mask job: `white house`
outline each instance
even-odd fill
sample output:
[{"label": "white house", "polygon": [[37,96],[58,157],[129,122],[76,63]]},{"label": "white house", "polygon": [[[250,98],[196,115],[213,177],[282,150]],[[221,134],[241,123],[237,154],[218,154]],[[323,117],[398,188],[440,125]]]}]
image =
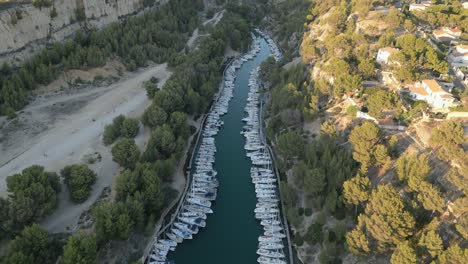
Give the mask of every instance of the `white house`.
[{"label": "white house", "polygon": [[444,28],[438,29],[433,31],[433,36],[436,41],[441,42],[449,42],[454,41],[459,39],[462,33],[462,31],[456,28],[442,27]]},{"label": "white house", "polygon": [[463,2],[462,4],[463,8],[468,9],[468,2]]},{"label": "white house", "polygon": [[452,67],[468,67],[468,45],[457,45],[450,55],[449,54],[448,61],[451,63]]},{"label": "white house", "polygon": [[409,9],[409,11],[423,11],[429,7],[432,6],[432,2],[430,1],[426,1],[419,3],[420,4],[416,3],[410,4]]},{"label": "white house", "polygon": [[416,100],[420,100],[425,101],[431,106],[435,108],[443,108],[452,106],[455,100],[453,96],[450,93],[446,92],[438,82],[434,80],[427,79],[420,82],[417,82],[413,85],[409,87],[410,93],[412,98]]},{"label": "white house", "polygon": [[395,48],[390,47],[387,47],[379,49],[376,60],[379,64],[383,65],[384,64],[389,64],[389,57],[393,54],[398,52],[399,50]]}]

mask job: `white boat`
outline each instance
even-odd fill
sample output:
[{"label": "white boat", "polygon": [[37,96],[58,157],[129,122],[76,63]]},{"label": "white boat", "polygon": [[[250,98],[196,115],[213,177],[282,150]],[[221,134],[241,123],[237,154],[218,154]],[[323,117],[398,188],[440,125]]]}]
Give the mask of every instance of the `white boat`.
[{"label": "white boat", "polygon": [[181,230],[177,228],[173,227],[174,228],[171,228],[172,233],[173,233],[180,238],[185,239],[192,239],[193,237],[191,233],[183,230]]},{"label": "white boat", "polygon": [[260,236],[258,239],[259,242],[269,242],[271,243],[279,242],[283,241],[279,238],[271,236]]},{"label": "white boat", "polygon": [[179,229],[179,230],[184,231],[188,233],[195,234],[197,234],[199,230],[197,225],[190,225],[185,223],[179,222],[175,222],[173,225]]},{"label": "white boat", "polygon": [[192,205],[185,205],[184,208],[185,209],[190,211],[203,213],[208,214],[214,213],[212,212],[214,211],[210,208],[202,206]]},{"label": "white boat", "polygon": [[209,208],[210,206],[211,208],[211,202],[205,199],[199,198],[189,198],[188,197],[187,202],[192,204],[201,206]]},{"label": "white boat", "polygon": [[183,217],[196,218],[200,218],[204,220],[208,219],[207,218],[206,214],[204,213],[195,212],[191,211],[188,211],[180,213],[180,216]]},{"label": "white boat", "polygon": [[281,223],[280,221],[272,219],[266,219],[261,221],[261,225],[265,226],[270,225],[280,225]]},{"label": "white boat", "polygon": [[279,213],[279,209],[277,208],[273,208],[257,207],[259,208],[255,208],[254,212],[257,213]]},{"label": "white boat", "polygon": [[172,240],[178,242],[176,243],[181,243],[183,240],[184,239],[180,237],[175,235],[174,233],[170,232],[166,232],[166,236]]},{"label": "white boat", "polygon": [[280,231],[265,231],[264,234],[265,235],[277,237],[282,239],[286,238],[286,234],[285,234]]},{"label": "white boat", "polygon": [[271,213],[256,213],[255,216],[255,218],[260,220],[269,219],[273,219],[277,218],[277,214]]},{"label": "white boat", "polygon": [[284,248],[284,245],[281,243],[262,242],[259,242],[259,249],[265,249],[269,250],[282,249]]},{"label": "white boat", "polygon": [[273,258],[284,258],[285,256],[284,254],[278,251],[274,250],[258,249],[256,253],[261,256],[263,256]]},{"label": "white boat", "polygon": [[278,258],[273,258],[262,256],[261,256],[256,260],[261,264],[285,264],[287,263],[283,260]]},{"label": "white boat", "polygon": [[159,240],[156,242],[164,245],[167,245],[171,247],[175,247],[177,246],[177,242],[173,240],[169,239],[163,239]]},{"label": "white boat", "polygon": [[183,222],[191,225],[195,225],[201,227],[205,227],[206,225],[206,221],[201,218],[191,217],[193,218],[187,217],[178,216],[179,220]]},{"label": "white boat", "polygon": [[269,226],[264,226],[264,230],[266,231],[270,231],[274,232],[278,231],[282,231],[284,229],[281,226],[277,225],[271,225]]}]

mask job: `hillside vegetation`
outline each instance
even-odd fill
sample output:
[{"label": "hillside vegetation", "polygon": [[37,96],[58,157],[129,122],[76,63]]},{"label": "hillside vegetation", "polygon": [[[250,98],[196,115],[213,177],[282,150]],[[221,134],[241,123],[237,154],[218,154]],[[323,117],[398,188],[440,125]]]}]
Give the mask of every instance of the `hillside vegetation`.
[{"label": "hillside vegetation", "polygon": [[[390,59],[397,62],[389,68],[403,84],[423,79],[428,76],[449,73],[446,57],[415,32],[418,26],[427,23],[435,27],[450,24],[466,31],[467,17],[458,1],[433,6],[428,12],[412,14],[408,10],[408,5],[404,3],[401,11],[394,7],[395,1],[354,1],[326,0],[311,2],[303,21],[308,25],[300,49],[303,63],[291,68],[282,67],[289,60],[279,63],[269,60],[262,65],[262,75],[269,100],[266,123],[268,138],[278,156],[282,182],[283,203],[293,230],[295,247],[303,263],[339,263],[343,262],[362,263],[464,263],[468,258],[467,239],[466,182],[468,178],[468,156],[462,145],[467,142],[461,121],[447,121],[433,123],[431,139],[427,149],[422,149],[404,133],[393,132],[382,128],[374,122],[354,118],[359,109],[378,119],[391,113],[394,120],[410,123],[428,107],[424,102],[415,102],[409,110],[398,94],[383,86],[366,88],[362,85],[368,80],[377,81],[379,67],[374,58],[379,48],[389,46],[399,48],[400,52]],[[350,96],[362,104],[362,109],[352,106],[342,109]],[[321,127],[312,131],[305,128],[318,122]]]}]

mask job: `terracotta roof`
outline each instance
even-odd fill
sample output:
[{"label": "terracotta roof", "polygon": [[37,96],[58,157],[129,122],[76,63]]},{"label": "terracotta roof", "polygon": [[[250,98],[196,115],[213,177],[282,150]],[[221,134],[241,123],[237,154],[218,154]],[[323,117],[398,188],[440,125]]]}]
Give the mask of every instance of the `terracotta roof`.
[{"label": "terracotta roof", "polygon": [[444,42],[449,42],[455,39],[454,37],[447,36],[443,36],[441,37],[437,37],[438,40]]},{"label": "terracotta roof", "polygon": [[428,93],[424,90],[425,89],[419,86],[411,85],[409,88],[409,90],[413,93],[418,94],[422,96],[428,96]]},{"label": "terracotta roof", "polygon": [[391,53],[394,53],[399,51],[400,50],[392,47],[385,47],[380,49],[379,50],[379,51]]},{"label": "terracotta roof", "polygon": [[433,34],[436,35],[441,35],[446,34],[446,32],[442,30],[436,29],[438,30],[433,30]]},{"label": "terracotta roof", "polygon": [[431,91],[435,93],[440,92],[445,92],[442,87],[441,87],[437,81],[429,79],[425,80],[423,80],[422,83],[424,83]]},{"label": "terracotta roof", "polygon": [[445,30],[450,32],[453,33],[461,33],[462,31],[456,28],[445,28]]}]

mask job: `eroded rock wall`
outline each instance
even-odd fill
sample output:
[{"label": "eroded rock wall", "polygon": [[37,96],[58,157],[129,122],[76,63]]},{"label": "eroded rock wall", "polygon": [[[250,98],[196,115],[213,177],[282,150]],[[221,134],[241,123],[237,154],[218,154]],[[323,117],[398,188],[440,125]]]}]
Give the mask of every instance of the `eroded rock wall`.
[{"label": "eroded rock wall", "polygon": [[[49,7],[36,8],[31,4],[23,4],[0,12],[0,63],[7,61],[13,63],[17,63],[29,57],[37,50],[41,48],[48,42],[61,41],[83,27],[95,27],[100,28],[118,20],[123,17],[136,13],[143,10],[143,0],[53,0],[53,5]],[[82,10],[86,18],[82,21],[78,21],[77,16],[77,10]]]}]

